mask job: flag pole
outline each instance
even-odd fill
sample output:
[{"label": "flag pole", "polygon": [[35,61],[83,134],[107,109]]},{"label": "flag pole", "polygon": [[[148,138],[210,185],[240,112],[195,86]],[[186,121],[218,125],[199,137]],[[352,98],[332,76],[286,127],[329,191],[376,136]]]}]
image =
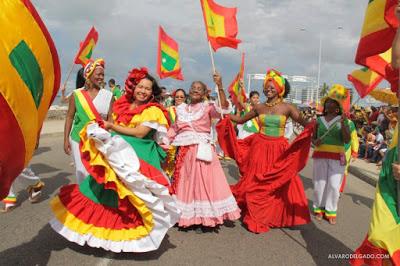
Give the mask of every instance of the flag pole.
[{"label": "flag pole", "polygon": [[66,89],[66,85],[74,68],[75,64],[74,62],[73,62],[67,75],[67,77],[65,81],[64,82],[63,86],[64,90]]},{"label": "flag pole", "polygon": [[[210,41],[208,40],[209,49],[210,53],[211,63],[212,63],[213,75],[216,73],[216,69],[214,59],[213,53]],[[216,85],[215,89],[217,94],[218,102],[219,107],[222,109],[221,101],[218,88]],[[220,113],[221,117],[221,119],[223,119],[223,115],[224,114]]]},{"label": "flag pole", "polygon": [[[397,141],[397,153],[398,159],[397,157],[397,162],[400,163],[400,141],[400,130],[399,121],[397,124],[397,134],[398,132]],[[397,212],[400,217],[400,181],[397,181]],[[398,82],[397,97],[399,102],[400,96],[400,80],[399,78]],[[398,110],[397,115],[399,119],[400,116],[400,109],[398,106]],[[400,68],[399,70],[399,75],[400,73]]]}]

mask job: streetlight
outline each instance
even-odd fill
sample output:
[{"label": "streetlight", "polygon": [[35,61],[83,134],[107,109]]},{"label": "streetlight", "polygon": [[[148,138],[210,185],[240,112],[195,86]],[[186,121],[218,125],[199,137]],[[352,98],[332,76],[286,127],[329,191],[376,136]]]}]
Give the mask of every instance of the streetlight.
[{"label": "streetlight", "polygon": [[[318,69],[317,80],[316,97],[316,105],[318,105],[319,97],[320,80],[321,68],[322,47],[322,35],[320,31],[319,36],[319,47],[318,64]],[[343,26],[339,26],[335,29],[338,30],[343,30]],[[304,32],[308,30],[305,28],[302,28],[299,30]],[[313,101],[313,92],[311,95],[311,101]]]}]

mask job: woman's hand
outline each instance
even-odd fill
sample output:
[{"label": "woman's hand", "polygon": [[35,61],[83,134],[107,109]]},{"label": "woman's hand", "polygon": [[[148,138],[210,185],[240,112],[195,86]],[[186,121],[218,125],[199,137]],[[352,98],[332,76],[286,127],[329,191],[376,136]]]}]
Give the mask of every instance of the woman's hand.
[{"label": "woman's hand", "polygon": [[223,89],[222,84],[222,78],[218,72],[216,72],[218,71],[214,72],[213,77],[213,79],[215,83],[218,87],[219,89]]},{"label": "woman's hand", "polygon": [[393,163],[392,165],[392,169],[393,175],[396,180],[400,181],[400,164],[396,163]]},{"label": "woman's hand", "polygon": [[68,155],[72,154],[71,153],[71,148],[69,140],[68,139],[64,141],[64,152]]},{"label": "woman's hand", "polygon": [[104,129],[109,130],[113,128],[113,123],[112,123],[108,121],[104,121],[103,124],[104,122]]}]

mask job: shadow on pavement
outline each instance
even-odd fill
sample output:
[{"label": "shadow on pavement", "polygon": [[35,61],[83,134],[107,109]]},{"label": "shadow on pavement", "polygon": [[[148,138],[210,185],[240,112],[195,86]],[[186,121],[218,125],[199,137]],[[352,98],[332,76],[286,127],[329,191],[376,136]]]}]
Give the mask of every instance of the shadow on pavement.
[{"label": "shadow on pavement", "polygon": [[51,228],[49,224],[46,224],[38,233],[35,237],[28,242],[22,243],[21,245],[11,248],[5,250],[0,253],[0,265],[47,265],[51,255],[52,251],[57,251],[65,249],[67,246],[68,241],[64,240],[60,237],[58,237],[56,232],[54,232]]},{"label": "shadow on pavement", "polygon": [[351,198],[353,202],[354,203],[358,205],[362,204],[371,209],[374,201],[374,199],[369,198],[359,195],[357,195],[353,193],[343,193],[347,196],[351,197]]},{"label": "shadow on pavement", "polygon": [[51,151],[51,147],[40,147],[35,151],[34,155],[36,156],[43,153]]}]

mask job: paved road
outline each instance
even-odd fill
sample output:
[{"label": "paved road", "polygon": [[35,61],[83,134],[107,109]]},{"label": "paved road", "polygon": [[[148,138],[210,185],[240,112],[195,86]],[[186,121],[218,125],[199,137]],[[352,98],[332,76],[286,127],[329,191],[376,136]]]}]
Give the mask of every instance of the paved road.
[{"label": "paved road", "polygon": [[[19,200],[22,205],[11,213],[0,215],[0,265],[150,265],[340,265],[347,265],[347,260],[329,259],[329,254],[350,254],[361,243],[367,232],[374,192],[374,188],[353,176],[349,177],[345,194],[341,197],[339,209],[338,224],[333,227],[325,221],[314,220],[310,224],[296,228],[274,229],[265,234],[251,234],[238,221],[234,225],[221,227],[218,233],[205,233],[200,235],[193,232],[181,232],[175,228],[171,229],[158,251],[142,254],[115,254],[98,249],[78,246],[65,240],[53,231],[47,223],[52,217],[48,203],[60,186],[71,183],[73,170],[68,157],[62,152],[62,136],[53,136],[43,138],[39,149],[32,162],[32,167],[36,173],[42,177],[46,184],[43,201],[33,205],[27,201],[27,193],[21,189]],[[312,192],[311,173],[311,161],[301,174],[308,198],[311,199]],[[235,183],[239,175],[233,163],[223,163],[230,183]]]}]

